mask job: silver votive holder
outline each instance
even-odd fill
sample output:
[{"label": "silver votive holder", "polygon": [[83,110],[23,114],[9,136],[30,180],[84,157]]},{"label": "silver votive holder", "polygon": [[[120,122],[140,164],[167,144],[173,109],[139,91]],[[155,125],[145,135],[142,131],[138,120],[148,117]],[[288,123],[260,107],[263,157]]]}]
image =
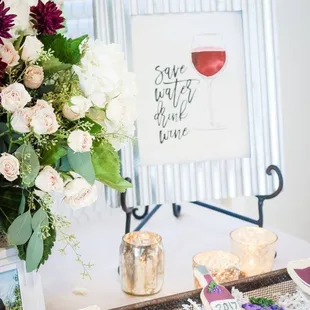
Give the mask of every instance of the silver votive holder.
[{"label": "silver votive holder", "polygon": [[155,233],[149,232],[132,232],[124,235],[120,250],[120,269],[121,287],[124,292],[133,295],[150,295],[158,293],[162,287],[164,279],[164,253],[161,236]]}]

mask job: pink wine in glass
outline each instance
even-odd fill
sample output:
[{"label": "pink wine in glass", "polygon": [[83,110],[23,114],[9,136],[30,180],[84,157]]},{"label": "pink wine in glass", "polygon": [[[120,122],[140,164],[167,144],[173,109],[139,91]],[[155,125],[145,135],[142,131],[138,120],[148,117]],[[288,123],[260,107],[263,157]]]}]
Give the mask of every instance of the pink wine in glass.
[{"label": "pink wine in glass", "polygon": [[201,48],[197,48],[192,51],[192,61],[194,66],[198,72],[202,75],[207,77],[211,77],[215,75],[224,67],[226,60],[226,51],[220,48],[208,47],[199,47]]}]

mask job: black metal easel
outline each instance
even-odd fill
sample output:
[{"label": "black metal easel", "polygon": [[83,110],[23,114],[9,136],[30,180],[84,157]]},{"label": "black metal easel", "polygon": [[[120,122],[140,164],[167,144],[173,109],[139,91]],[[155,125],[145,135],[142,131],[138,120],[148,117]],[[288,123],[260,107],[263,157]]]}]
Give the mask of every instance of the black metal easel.
[{"label": "black metal easel", "polygon": [[[267,168],[266,173],[271,176],[273,170],[275,172],[279,180],[279,185],[277,190],[273,193],[269,195],[257,195],[258,203],[258,219],[254,219],[214,206],[198,201],[192,201],[192,203],[197,205],[214,211],[219,212],[238,219],[263,227],[264,214],[263,213],[263,208],[265,200],[273,199],[280,194],[283,188],[283,177],[281,171],[276,165],[271,165]],[[121,206],[123,210],[126,214],[126,220],[125,233],[130,232],[131,228],[131,216],[134,216],[135,219],[141,220],[140,224],[133,231],[140,231],[145,225],[161,207],[161,204],[156,205],[150,212],[149,206],[146,206],[142,215],[137,215],[138,208],[131,207],[127,207],[126,198],[126,192],[121,193]],[[181,206],[175,203],[172,204],[173,215],[178,218],[181,213]],[[126,178],[127,182],[131,182],[131,178]]]}]

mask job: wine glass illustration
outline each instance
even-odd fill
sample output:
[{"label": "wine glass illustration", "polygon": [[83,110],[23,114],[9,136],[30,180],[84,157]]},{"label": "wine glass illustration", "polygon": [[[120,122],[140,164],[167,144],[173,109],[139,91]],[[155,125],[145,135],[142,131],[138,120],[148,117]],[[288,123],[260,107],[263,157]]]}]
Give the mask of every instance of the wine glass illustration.
[{"label": "wine glass illustration", "polygon": [[194,36],[192,44],[192,50],[191,52],[193,65],[197,72],[206,80],[208,88],[208,102],[207,102],[209,109],[209,120],[210,130],[216,130],[225,129],[222,125],[217,122],[216,116],[214,110],[214,102],[212,96],[212,85],[214,80],[222,71],[225,65],[227,60],[225,48],[222,36],[216,33],[202,33]]}]

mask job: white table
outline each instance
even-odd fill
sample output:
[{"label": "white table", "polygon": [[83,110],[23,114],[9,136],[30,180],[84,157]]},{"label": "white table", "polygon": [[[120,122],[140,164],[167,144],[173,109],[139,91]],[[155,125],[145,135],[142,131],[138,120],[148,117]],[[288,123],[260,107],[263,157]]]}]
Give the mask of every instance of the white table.
[{"label": "white table", "polygon": [[[183,204],[182,209],[182,214],[179,219],[173,218],[171,206],[163,206],[146,226],[144,230],[157,232],[162,236],[165,248],[166,258],[165,285],[159,294],[149,297],[131,297],[121,291],[117,270],[119,254],[119,247],[124,229],[124,215],[120,209],[107,209],[100,216],[94,214],[92,220],[81,218],[81,223],[76,223],[73,229],[81,243],[81,251],[86,262],[91,261],[95,266],[91,272],[92,280],[82,280],[80,276],[80,267],[74,260],[74,256],[70,253],[64,257],[55,251],[51,258],[41,271],[44,288],[47,310],[76,310],[87,306],[96,304],[103,310],[134,303],[145,300],[187,291],[193,289],[193,280],[191,267],[193,255],[198,252],[208,250],[230,250],[229,232],[235,228],[248,225],[244,222],[191,204]],[[274,230],[280,236],[277,248],[278,255],[275,261],[274,270],[286,267],[288,261],[298,259],[310,257],[310,244],[304,241],[281,232]],[[89,293],[85,296],[73,295],[72,290],[77,287],[89,289]],[[136,222],[131,226],[135,227]]]}]

